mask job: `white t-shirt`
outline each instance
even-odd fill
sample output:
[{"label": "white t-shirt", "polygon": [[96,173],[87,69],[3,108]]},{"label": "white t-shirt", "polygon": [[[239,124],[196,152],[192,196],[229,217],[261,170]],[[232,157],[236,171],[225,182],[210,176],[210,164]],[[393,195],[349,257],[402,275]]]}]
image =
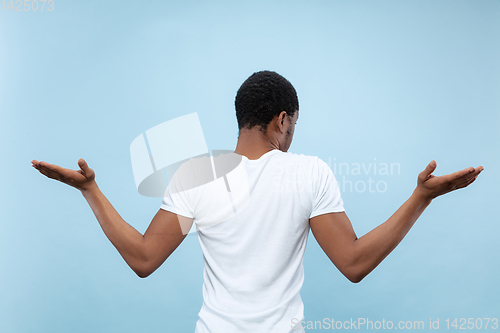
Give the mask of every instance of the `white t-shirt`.
[{"label": "white t-shirt", "polygon": [[[304,331],[293,324],[304,319],[303,304],[300,293],[304,278],[303,257],[309,232],[309,219],[322,214],[344,211],[339,188],[333,173],[326,163],[317,157],[286,153],[276,149],[266,153],[256,160],[250,160],[244,156],[232,153],[241,159],[241,163],[224,177],[214,172],[215,180],[199,186],[174,186],[171,180],[160,208],[194,219],[204,259],[203,305],[200,311],[195,333],[217,333],[260,332],[279,333]],[[195,174],[192,167],[186,174]],[[189,168],[189,162],[183,166]]]}]

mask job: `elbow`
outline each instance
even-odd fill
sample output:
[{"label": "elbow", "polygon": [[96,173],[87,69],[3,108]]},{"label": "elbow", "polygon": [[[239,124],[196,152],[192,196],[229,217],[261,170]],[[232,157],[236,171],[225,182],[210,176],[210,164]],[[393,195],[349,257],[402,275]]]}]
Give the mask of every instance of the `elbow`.
[{"label": "elbow", "polygon": [[152,274],[149,272],[138,271],[136,270],[135,272],[139,278],[145,278],[149,276],[150,275]]},{"label": "elbow", "polygon": [[134,267],[131,267],[134,272],[135,272],[137,276],[141,278],[145,278],[151,275],[154,271],[154,269],[151,269],[147,263],[148,262],[144,262],[139,265],[135,265]]},{"label": "elbow", "polygon": [[349,268],[351,269],[346,269],[342,271],[343,275],[351,282],[354,283],[358,283],[362,281],[367,274],[362,271],[362,270],[354,268]]},{"label": "elbow", "polygon": [[349,281],[353,283],[358,283],[362,281],[365,276],[363,275],[348,275],[350,276],[346,276]]}]

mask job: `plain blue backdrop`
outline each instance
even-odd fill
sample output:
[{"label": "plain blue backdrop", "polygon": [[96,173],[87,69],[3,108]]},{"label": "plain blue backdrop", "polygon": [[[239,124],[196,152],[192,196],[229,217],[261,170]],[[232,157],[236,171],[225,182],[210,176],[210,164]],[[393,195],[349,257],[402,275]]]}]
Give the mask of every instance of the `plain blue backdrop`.
[{"label": "plain blue backdrop", "polygon": [[[387,219],[412,194],[418,173],[434,158],[438,163],[438,176],[471,166],[483,165],[486,169],[472,186],[436,199],[396,250],[360,284],[352,284],[336,270],[310,234],[304,262],[306,278],[301,294],[305,304],[306,320],[365,318],[372,320],[414,321],[440,318],[443,331],[446,318],[471,318],[500,317],[499,220],[498,216],[500,100],[500,1],[146,1],[83,1],[53,0],[53,10],[17,11],[0,6],[0,139],[2,187],[0,191],[0,332],[193,332],[202,301],[203,257],[196,237],[190,235],[158,271],[146,279],[136,277],[107,239],[79,191],[45,178],[30,166],[33,158],[73,168],[82,156],[96,172],[98,184],[126,221],[144,233],[162,200],[140,196],[135,189],[128,146],[137,135],[162,122],[197,111],[209,149],[234,149],[238,135],[233,100],[239,85],[253,72],[265,69],[277,71],[291,81],[298,93],[301,111],[290,152],[319,156],[333,168],[342,163],[352,168],[335,172],[339,183],[346,182],[342,192],[346,211],[359,237]],[[390,175],[372,171],[353,174],[354,165],[374,166],[395,163],[400,167]],[[360,190],[371,181],[381,182],[380,191]]]}]

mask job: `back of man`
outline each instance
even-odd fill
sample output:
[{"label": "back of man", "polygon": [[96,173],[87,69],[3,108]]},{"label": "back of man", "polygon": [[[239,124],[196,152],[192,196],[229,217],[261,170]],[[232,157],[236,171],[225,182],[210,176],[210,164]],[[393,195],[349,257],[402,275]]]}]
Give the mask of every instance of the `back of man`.
[{"label": "back of man", "polygon": [[[299,293],[303,283],[304,275],[302,262],[309,231],[309,219],[320,214],[343,211],[343,204],[338,187],[332,172],[326,164],[316,157],[287,153],[274,148],[253,161],[242,155],[241,162],[235,170],[227,175],[227,179],[219,178],[215,181],[183,192],[171,193],[165,197],[161,208],[194,219],[198,229],[198,236],[203,253],[205,266],[203,292],[204,301],[196,328],[196,333],[215,332],[292,332],[292,319],[303,320],[303,304]],[[223,221],[214,221],[214,216],[223,216],[221,212],[228,209],[228,196],[232,198],[235,215]]]}]

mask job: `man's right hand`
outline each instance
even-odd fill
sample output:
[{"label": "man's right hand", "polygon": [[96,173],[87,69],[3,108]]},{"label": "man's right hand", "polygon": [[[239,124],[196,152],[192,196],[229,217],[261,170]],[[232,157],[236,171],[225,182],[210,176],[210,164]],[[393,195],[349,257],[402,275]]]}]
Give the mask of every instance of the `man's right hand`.
[{"label": "man's right hand", "polygon": [[33,166],[41,173],[50,178],[55,179],[80,190],[92,209],[105,234],[131,268],[141,277],[147,277],[161,265],[179,245],[188,234],[184,230],[189,231],[194,219],[180,216],[171,212],[161,209],[156,214],[144,235],[126,223],[99,189],[95,181],[95,173],[81,158],[78,162],[80,170],[72,170],[44,162],[32,161]]},{"label": "man's right hand", "polygon": [[94,170],[90,169],[84,159],[80,159],[78,162],[80,169],[78,170],[73,170],[64,168],[57,165],[46,163],[48,162],[40,162],[36,160],[32,160],[32,166],[38,170],[41,173],[49,178],[54,179],[83,191],[84,191],[92,187],[96,186]]}]

